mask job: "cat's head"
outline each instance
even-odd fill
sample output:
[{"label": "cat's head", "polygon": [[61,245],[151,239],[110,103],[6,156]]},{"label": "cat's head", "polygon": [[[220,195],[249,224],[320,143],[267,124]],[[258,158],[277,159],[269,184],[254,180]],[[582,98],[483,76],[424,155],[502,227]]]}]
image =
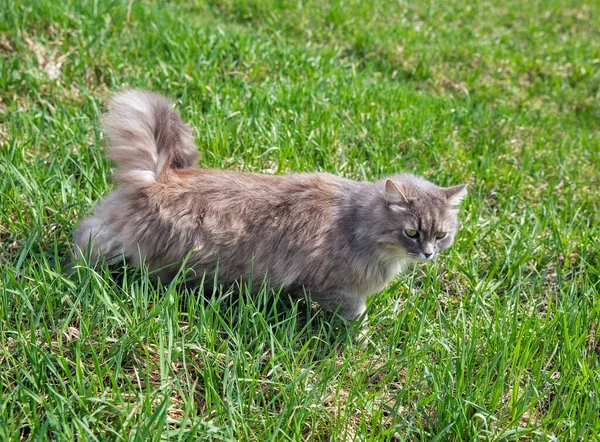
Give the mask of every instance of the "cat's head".
[{"label": "cat's head", "polygon": [[458,206],[466,194],[466,185],[463,184],[447,188],[440,187],[422,178],[406,174],[390,177],[381,184],[385,186],[385,218],[384,227],[379,241],[391,256],[396,256],[415,261],[426,261],[434,259],[438,253],[451,246],[454,240],[458,225]]}]

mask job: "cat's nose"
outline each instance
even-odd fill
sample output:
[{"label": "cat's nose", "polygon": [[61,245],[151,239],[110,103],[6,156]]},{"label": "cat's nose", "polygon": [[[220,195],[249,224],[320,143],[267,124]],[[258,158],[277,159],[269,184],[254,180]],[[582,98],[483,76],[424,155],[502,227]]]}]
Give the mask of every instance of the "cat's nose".
[{"label": "cat's nose", "polygon": [[423,253],[426,258],[428,258],[432,256],[432,253],[424,253],[426,252]]}]

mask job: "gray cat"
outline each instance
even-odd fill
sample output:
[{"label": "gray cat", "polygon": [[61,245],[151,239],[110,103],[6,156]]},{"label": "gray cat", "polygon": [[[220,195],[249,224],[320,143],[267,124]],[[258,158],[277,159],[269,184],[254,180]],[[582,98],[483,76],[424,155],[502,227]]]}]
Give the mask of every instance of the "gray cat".
[{"label": "gray cat", "polygon": [[291,293],[309,292],[312,299],[328,310],[339,310],[347,319],[356,318],[365,312],[367,298],[382,289],[411,261],[429,261],[453,243],[457,227],[457,207],[466,194],[466,185],[442,188],[414,175],[400,174],[375,182],[358,182],[322,173],[275,176],[195,168],[198,152],[189,128],[184,124],[168,99],[148,92],[129,90],[114,96],[104,125],[110,139],[108,154],[115,163],[117,188],[96,207],[94,214],[82,222],[75,235],[75,250],[94,261],[103,256],[111,263],[123,256],[134,263],[143,262],[163,280],[172,280],[183,260],[199,275],[215,276],[222,283],[248,279],[250,275],[267,275],[273,287],[284,287]]}]

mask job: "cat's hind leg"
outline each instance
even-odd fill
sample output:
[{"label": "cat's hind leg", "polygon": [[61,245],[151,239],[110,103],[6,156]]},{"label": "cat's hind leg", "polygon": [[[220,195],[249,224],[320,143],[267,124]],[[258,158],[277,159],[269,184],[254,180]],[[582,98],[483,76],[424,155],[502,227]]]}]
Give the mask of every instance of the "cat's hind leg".
[{"label": "cat's hind leg", "polygon": [[73,252],[76,258],[83,258],[87,260],[91,263],[96,263],[101,257],[105,258],[108,264],[114,264],[122,261],[122,242],[118,236],[104,221],[101,217],[92,216],[82,221],[75,235],[75,243],[73,248]]},{"label": "cat's hind leg", "polygon": [[122,261],[123,257],[123,243],[117,232],[111,226],[109,220],[112,207],[111,200],[115,199],[115,195],[113,194],[99,205],[94,214],[83,220],[78,227],[74,237],[73,254],[73,259],[79,259],[83,258],[93,264],[97,263],[103,257],[108,264],[115,264]]}]

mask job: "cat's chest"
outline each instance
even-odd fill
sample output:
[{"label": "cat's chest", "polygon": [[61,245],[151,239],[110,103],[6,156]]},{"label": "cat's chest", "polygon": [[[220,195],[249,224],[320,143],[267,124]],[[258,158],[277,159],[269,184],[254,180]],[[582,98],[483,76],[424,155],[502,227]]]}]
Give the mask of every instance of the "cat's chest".
[{"label": "cat's chest", "polygon": [[382,263],[378,265],[366,269],[364,282],[366,283],[364,289],[366,296],[369,296],[384,289],[394,278],[406,268],[406,259],[398,259],[391,262]]},{"label": "cat's chest", "polygon": [[386,284],[390,282],[393,278],[403,271],[406,267],[406,260],[402,259],[399,259],[395,261],[388,265],[386,275],[386,280],[387,278]]}]

